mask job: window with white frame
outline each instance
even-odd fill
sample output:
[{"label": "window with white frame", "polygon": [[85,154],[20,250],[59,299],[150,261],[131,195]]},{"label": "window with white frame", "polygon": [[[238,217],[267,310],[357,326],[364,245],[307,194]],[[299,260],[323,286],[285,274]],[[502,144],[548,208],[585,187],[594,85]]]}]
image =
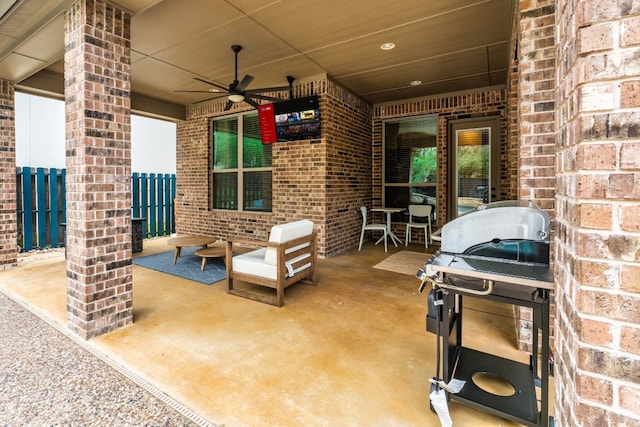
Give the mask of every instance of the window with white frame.
[{"label": "window with white frame", "polygon": [[216,209],[241,211],[272,212],[272,146],[268,144],[262,145],[258,115],[254,112],[212,120],[212,135],[210,164],[211,184],[211,208]]}]

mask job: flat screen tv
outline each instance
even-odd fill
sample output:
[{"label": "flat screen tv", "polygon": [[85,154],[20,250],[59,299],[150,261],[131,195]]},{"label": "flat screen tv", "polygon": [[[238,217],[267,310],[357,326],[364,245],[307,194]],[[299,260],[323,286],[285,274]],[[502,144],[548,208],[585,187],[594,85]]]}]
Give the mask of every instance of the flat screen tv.
[{"label": "flat screen tv", "polygon": [[260,125],[263,143],[312,139],[319,139],[321,136],[321,127],[319,107],[319,99],[317,95],[285,101],[260,106],[259,110],[260,120]]}]

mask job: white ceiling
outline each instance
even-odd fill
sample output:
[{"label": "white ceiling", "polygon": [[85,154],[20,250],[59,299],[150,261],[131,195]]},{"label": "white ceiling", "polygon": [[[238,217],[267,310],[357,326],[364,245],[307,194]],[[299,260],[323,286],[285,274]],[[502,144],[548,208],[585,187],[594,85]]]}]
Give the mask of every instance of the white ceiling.
[{"label": "white ceiling", "polygon": [[[180,93],[175,90],[209,90],[209,86],[193,79],[198,76],[226,87],[234,80],[234,55],[229,46],[236,44],[243,46],[238,58],[239,78],[248,73],[255,77],[249,89],[287,85],[286,75],[292,75],[300,82],[323,75],[328,75],[372,104],[448,92],[506,84],[513,0],[507,0],[134,0],[112,0],[111,2],[131,12],[132,90],[135,94],[174,104],[186,105],[211,97],[205,93]],[[16,81],[19,89],[63,93],[62,72],[64,11],[74,0],[0,0],[0,13],[7,9],[0,21],[0,78]],[[395,42],[395,50],[383,51],[380,47],[385,42]],[[423,82],[417,86],[409,85],[414,79]]]}]

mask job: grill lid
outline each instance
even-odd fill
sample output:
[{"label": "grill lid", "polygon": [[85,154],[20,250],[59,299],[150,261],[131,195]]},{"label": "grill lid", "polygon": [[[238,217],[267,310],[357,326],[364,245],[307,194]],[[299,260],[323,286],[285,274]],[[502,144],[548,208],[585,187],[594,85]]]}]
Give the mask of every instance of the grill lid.
[{"label": "grill lid", "polygon": [[[441,234],[441,251],[456,254],[472,252],[477,255],[494,256],[501,258],[509,258],[516,259],[528,253],[539,254],[544,254],[546,246],[546,256],[548,261],[549,229],[550,225],[548,213],[528,202],[508,201],[490,203],[479,207],[449,222],[443,226]],[[516,254],[515,258],[508,256],[509,252]],[[537,259],[539,255],[533,255]]]}]

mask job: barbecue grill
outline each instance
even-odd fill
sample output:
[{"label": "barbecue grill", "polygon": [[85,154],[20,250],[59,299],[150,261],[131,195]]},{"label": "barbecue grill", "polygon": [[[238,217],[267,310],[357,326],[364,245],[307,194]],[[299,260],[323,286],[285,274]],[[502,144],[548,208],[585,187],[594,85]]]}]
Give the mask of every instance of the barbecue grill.
[{"label": "barbecue grill", "polygon": [[[548,379],[550,370],[549,327],[549,311],[550,293],[554,287],[549,265],[549,219],[547,213],[530,203],[510,201],[485,204],[444,225],[440,233],[441,247],[416,274],[422,281],[420,292],[430,283],[427,316],[427,330],[437,334],[438,370],[431,389],[443,386],[448,397],[528,426],[547,426],[554,421],[548,415]],[[528,365],[465,347],[462,341],[463,296],[482,298],[515,305],[531,307],[533,311],[533,352]],[[508,396],[499,396],[481,388],[472,380],[475,373],[490,374],[501,378],[512,386],[515,392]],[[465,386],[455,391],[446,386],[454,381]],[[540,387],[540,403],[536,397],[536,387]],[[538,330],[542,338],[538,340]]]}]

